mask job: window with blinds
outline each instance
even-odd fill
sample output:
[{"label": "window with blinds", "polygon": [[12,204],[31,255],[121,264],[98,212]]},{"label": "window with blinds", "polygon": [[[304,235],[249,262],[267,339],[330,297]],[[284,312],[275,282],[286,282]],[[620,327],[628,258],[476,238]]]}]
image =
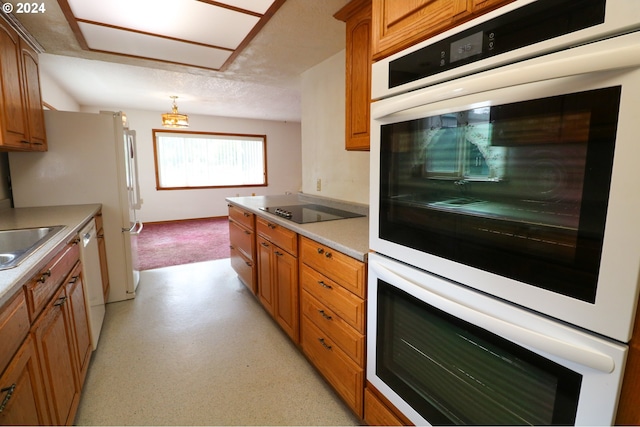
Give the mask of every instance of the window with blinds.
[{"label": "window with blinds", "polygon": [[226,187],[267,186],[266,147],[266,135],[231,134],[217,133],[153,130],[156,177],[157,190],[209,188]]}]

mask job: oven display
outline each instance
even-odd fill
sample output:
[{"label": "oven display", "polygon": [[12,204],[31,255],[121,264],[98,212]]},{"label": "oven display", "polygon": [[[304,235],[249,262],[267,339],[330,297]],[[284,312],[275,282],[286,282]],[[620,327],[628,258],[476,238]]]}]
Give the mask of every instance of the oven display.
[{"label": "oven display", "polygon": [[483,53],[483,32],[479,32],[450,44],[450,61],[451,63]]}]

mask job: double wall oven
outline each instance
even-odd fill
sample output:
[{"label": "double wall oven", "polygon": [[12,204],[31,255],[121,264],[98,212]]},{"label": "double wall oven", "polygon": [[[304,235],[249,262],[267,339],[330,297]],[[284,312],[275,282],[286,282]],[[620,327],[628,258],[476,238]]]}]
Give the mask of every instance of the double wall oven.
[{"label": "double wall oven", "polygon": [[640,2],[633,0],[520,0],[374,64],[371,149],[371,203],[369,280],[367,380],[416,424],[611,424],[614,419],[638,297],[640,262],[640,199],[636,190],[640,177]]}]

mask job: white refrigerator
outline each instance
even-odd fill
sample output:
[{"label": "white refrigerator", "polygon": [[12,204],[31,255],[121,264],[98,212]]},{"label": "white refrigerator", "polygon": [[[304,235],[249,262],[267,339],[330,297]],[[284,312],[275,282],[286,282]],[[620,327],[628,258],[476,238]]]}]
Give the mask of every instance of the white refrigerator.
[{"label": "white refrigerator", "polygon": [[125,115],[118,112],[85,113],[54,111],[45,111],[45,123],[47,135],[48,151],[41,153],[9,153],[10,178],[15,208],[24,207],[96,203],[102,203],[103,222],[110,284],[110,291],[107,303],[134,298],[139,276],[137,257],[137,238],[143,226],[136,216],[141,204],[137,168],[135,132],[127,128]]}]

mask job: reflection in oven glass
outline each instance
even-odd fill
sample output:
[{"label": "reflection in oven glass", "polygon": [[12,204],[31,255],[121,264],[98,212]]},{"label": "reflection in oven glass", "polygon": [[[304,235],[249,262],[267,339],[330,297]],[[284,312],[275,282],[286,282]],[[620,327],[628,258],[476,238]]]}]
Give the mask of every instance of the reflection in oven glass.
[{"label": "reflection in oven glass", "polygon": [[593,302],[603,238],[621,87],[603,89],[434,115],[381,126],[380,203],[380,238],[587,301]]}]

